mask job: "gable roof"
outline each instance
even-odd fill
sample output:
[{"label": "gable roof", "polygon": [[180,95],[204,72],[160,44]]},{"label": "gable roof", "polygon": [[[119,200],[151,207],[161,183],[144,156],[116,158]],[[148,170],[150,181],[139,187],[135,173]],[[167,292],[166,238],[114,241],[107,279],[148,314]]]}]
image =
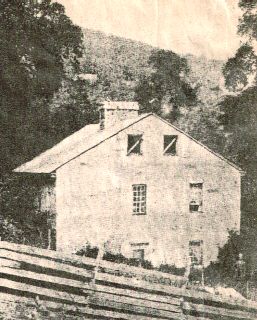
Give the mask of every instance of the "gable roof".
[{"label": "gable roof", "polygon": [[53,147],[47,150],[34,158],[30,161],[23,164],[14,170],[14,172],[41,173],[51,173],[80,155],[110,138],[134,124],[143,119],[151,115],[152,114],[144,114],[134,119],[126,120],[121,122],[114,126],[101,130],[99,124],[91,124],[84,127],[78,131],[69,136]]},{"label": "gable roof", "polygon": [[207,150],[239,171],[243,172],[239,167],[222,156],[213,151],[181,130],[155,114],[150,113],[148,114],[143,114],[133,119],[123,121],[114,126],[107,128],[104,130],[100,130],[99,124],[91,124],[84,127],[66,138],[59,143],[34,158],[30,161],[23,164],[14,170],[14,172],[33,173],[52,173],[61,167],[79,156],[109,139],[138,122],[150,116],[153,116],[164,122],[179,132],[183,134]]}]

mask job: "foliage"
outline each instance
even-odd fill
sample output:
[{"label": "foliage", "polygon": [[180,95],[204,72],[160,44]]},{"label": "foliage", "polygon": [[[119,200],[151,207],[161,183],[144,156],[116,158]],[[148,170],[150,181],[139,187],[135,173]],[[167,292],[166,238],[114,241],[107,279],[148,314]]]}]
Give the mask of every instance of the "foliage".
[{"label": "foliage", "polygon": [[257,2],[256,0],[240,0],[239,2],[239,6],[244,12],[243,16],[240,20],[240,22],[238,28],[239,34],[243,35],[247,35],[250,39],[257,39],[257,16],[256,12]]},{"label": "foliage", "polygon": [[[103,260],[104,260],[116,263],[124,264],[132,266],[139,266],[145,269],[156,270],[166,273],[181,276],[183,276],[185,272],[185,268],[178,268],[174,265],[165,264],[161,264],[158,268],[153,267],[152,263],[148,260],[144,260],[140,261],[138,259],[132,258],[128,258],[123,255],[120,253],[113,253],[109,251],[105,251],[104,255],[103,256]],[[96,246],[92,246],[88,243],[86,246],[80,249],[76,252],[77,255],[89,257],[94,258],[96,258],[98,253],[98,249]]]},{"label": "foliage", "polygon": [[92,95],[90,91],[90,84],[85,80],[78,79],[68,79],[64,80],[60,89],[55,95],[51,103],[50,108],[51,112],[50,121],[51,128],[50,126],[51,133],[55,140],[59,141],[63,139],[88,124],[95,123],[98,121],[98,108],[99,104],[97,100]]},{"label": "foliage", "polygon": [[[219,248],[219,252],[217,261],[211,263],[204,271],[205,284],[213,286],[233,287],[235,289],[243,295],[247,295],[247,286],[246,281],[251,279],[251,252],[248,250],[244,235],[241,235],[234,231],[230,231],[229,234],[228,240],[225,245],[221,248]],[[242,270],[244,270],[239,277],[238,269],[237,265],[239,260],[239,254],[243,254],[243,265]]]},{"label": "foliage", "polygon": [[[136,89],[136,96],[142,108],[142,112],[154,112],[158,114],[165,114],[165,111],[168,113],[167,118],[174,120],[179,116],[179,107],[185,105],[187,106],[196,104],[196,90],[192,88],[188,81],[186,80],[189,70],[186,59],[179,56],[171,51],[159,50],[152,53],[149,59],[149,65],[152,66],[153,72],[148,76],[143,76]],[[165,106],[168,110],[164,110]]]},{"label": "foliage", "polygon": [[[73,25],[69,18],[65,15],[63,6],[57,3],[46,0],[35,2],[24,0],[16,0],[12,1],[2,0],[0,4],[0,87],[1,94],[0,103],[0,138],[2,149],[0,160],[0,174],[5,170],[9,170],[26,159],[30,158],[51,144],[51,137],[48,133],[49,113],[47,109],[47,104],[55,92],[60,88],[62,80],[65,76],[64,59],[69,60],[75,71],[80,67],[77,59],[81,54],[82,34],[79,28]],[[24,148],[24,140],[26,143]]]},{"label": "foliage", "polygon": [[189,68],[189,72],[187,78],[191,86],[197,90],[197,100],[199,101],[199,105],[205,106],[207,110],[208,109],[216,105],[217,102],[224,93],[224,89],[222,69],[224,62],[225,61],[219,60],[208,59],[202,56],[198,57],[191,55],[185,55]]},{"label": "foliage", "polygon": [[226,85],[230,90],[235,91],[241,91],[245,89],[250,85],[256,85],[256,76],[257,60],[255,52],[253,48],[254,43],[257,39],[257,12],[256,14],[257,3],[256,1],[240,0],[239,2],[239,6],[243,11],[243,15],[239,22],[238,29],[239,34],[244,37],[245,41],[240,47],[233,58],[228,59],[223,71],[225,77]]},{"label": "foliage", "polygon": [[94,246],[91,246],[88,242],[86,245],[77,251],[76,252],[77,255],[82,256],[88,257],[96,259],[99,251],[98,247]]},{"label": "foliage", "polygon": [[[101,32],[84,29],[84,53],[81,62],[83,68],[81,72],[97,74],[98,80],[94,87],[94,94],[100,98],[105,99],[107,98],[115,100],[134,100],[140,95],[142,100],[146,102],[151,100],[152,93],[144,90],[138,91],[140,87],[149,88],[148,81],[153,73],[158,73],[154,61],[154,56],[163,55],[162,61],[160,60],[160,65],[166,63],[173,69],[172,62],[176,71],[174,77],[165,70],[165,76],[157,75],[166,78],[170,77],[173,81],[173,86],[176,75],[180,77],[179,81],[185,81],[193,90],[197,91],[197,97],[205,103],[212,104],[221,94],[222,89],[218,88],[220,79],[222,75],[221,70],[223,62],[214,60],[208,60],[203,57],[197,57],[189,56],[181,57],[173,52],[165,51],[165,55],[161,53],[162,51],[143,43],[110,35],[106,35]],[[183,87],[181,91],[176,91],[179,96],[175,98],[178,102],[190,96]],[[185,68],[189,71],[184,74],[178,75],[179,68]],[[154,110],[159,113],[158,107]],[[193,102],[188,101],[190,106]],[[179,87],[181,84],[174,84]]]},{"label": "foliage", "polygon": [[0,221],[0,232],[2,240],[40,246],[38,247],[46,247],[47,243],[47,220],[46,213],[41,212],[39,209],[39,205],[38,200],[40,188],[44,182],[39,180],[35,180],[31,178],[24,179],[18,176],[12,175],[7,175],[0,185],[1,190],[0,205],[1,218]]},{"label": "foliage", "polygon": [[256,186],[257,178],[256,162],[257,150],[257,132],[256,128],[257,114],[257,90],[256,75],[257,59],[256,54],[253,48],[254,43],[257,39],[256,27],[257,19],[257,1],[252,1],[240,0],[239,5],[243,11],[243,15],[239,22],[238,31],[246,40],[237,51],[234,57],[228,60],[223,70],[227,88],[236,92],[226,96],[220,103],[221,116],[220,117],[220,123],[222,124],[224,133],[227,137],[226,144],[224,150],[228,157],[243,168],[246,173],[242,180],[242,197],[241,206],[242,210],[241,229],[241,235],[245,250],[247,255],[252,257],[249,262],[251,269],[256,269],[257,265],[257,256],[255,252],[254,246],[257,240],[257,235],[256,231],[257,225],[256,213],[257,197],[257,190]]},{"label": "foliage", "polygon": [[252,83],[254,79],[253,77],[256,73],[257,59],[252,46],[246,43],[239,48],[234,57],[230,58],[226,63],[223,69],[223,73],[225,78],[225,84],[228,89],[232,91],[241,91],[246,88],[247,85]]},{"label": "foliage", "polygon": [[[103,256],[103,260],[104,260],[117,263],[126,264],[132,266],[139,266],[139,264],[142,268],[149,269],[153,269],[153,267],[150,261],[146,260],[140,261],[137,259],[132,258],[128,258],[121,254],[117,254],[107,251],[105,251]],[[99,251],[98,247],[94,246],[92,246],[88,243],[87,245],[77,251],[76,252],[77,255],[82,256],[94,258],[96,259]]]},{"label": "foliage", "polygon": [[81,60],[82,70],[83,73],[90,73],[97,74],[98,79],[94,86],[94,96],[101,99],[120,100],[127,100],[131,101],[135,100],[135,86],[142,74],[146,75],[151,73],[151,68],[148,63],[149,56],[154,48],[148,45],[134,41],[113,36],[107,36],[101,32],[84,29],[84,53]]},{"label": "foliage", "polygon": [[186,268],[179,268],[174,265],[165,264],[161,264],[158,269],[158,270],[162,272],[171,274],[179,276],[183,276],[184,275],[186,270],[184,269]]}]

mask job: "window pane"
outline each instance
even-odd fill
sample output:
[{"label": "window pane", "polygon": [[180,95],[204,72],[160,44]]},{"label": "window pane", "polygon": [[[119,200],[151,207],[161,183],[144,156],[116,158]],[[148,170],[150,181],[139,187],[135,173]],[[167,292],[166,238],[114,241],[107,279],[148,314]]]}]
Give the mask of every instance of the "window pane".
[{"label": "window pane", "polygon": [[190,197],[189,208],[190,212],[197,212],[202,211],[203,193],[203,183],[190,183]]},{"label": "window pane", "polygon": [[176,135],[164,135],[164,154],[175,155],[176,155],[176,151],[177,137]]},{"label": "window pane", "polygon": [[[146,185],[140,184],[136,185],[134,185],[132,186],[133,192],[133,212],[135,212],[135,207],[136,209],[136,213],[141,214],[145,214],[146,212]],[[136,192],[133,190],[137,190]]]},{"label": "window pane", "polygon": [[142,135],[128,135],[128,143],[127,150],[128,154],[141,154],[141,147],[142,139]]}]

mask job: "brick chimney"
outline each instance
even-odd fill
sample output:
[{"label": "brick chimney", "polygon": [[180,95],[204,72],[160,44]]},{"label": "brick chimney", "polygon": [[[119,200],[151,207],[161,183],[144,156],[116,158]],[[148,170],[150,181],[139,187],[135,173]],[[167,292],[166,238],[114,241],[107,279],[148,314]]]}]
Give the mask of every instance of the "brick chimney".
[{"label": "brick chimney", "polygon": [[118,122],[130,119],[134,119],[138,117],[139,106],[137,102],[133,102],[121,101],[122,102],[114,101],[105,101],[101,107],[99,108],[100,120],[100,129],[102,130],[106,128],[110,127],[118,123]]}]

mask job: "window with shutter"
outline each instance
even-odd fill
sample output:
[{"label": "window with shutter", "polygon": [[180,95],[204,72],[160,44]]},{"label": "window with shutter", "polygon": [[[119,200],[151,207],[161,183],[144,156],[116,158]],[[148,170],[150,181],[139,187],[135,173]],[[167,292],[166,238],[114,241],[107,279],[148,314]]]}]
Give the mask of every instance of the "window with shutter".
[{"label": "window with shutter", "polygon": [[189,211],[192,212],[200,212],[202,211],[203,199],[203,183],[190,183],[190,194]]}]

